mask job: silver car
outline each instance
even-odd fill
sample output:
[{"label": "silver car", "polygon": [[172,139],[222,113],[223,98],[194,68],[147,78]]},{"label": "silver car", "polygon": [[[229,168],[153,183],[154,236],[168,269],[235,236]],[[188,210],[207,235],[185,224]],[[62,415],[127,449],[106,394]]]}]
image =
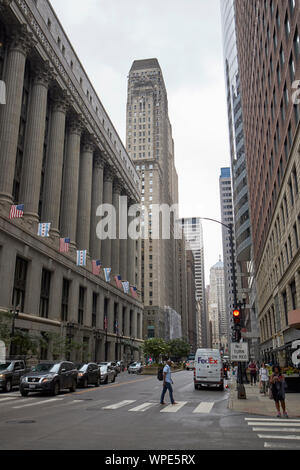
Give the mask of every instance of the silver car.
[{"label": "silver car", "polygon": [[141,363],[139,362],[135,362],[131,364],[130,364],[128,368],[128,373],[141,373],[143,369],[143,367]]},{"label": "silver car", "polygon": [[98,364],[100,371],[100,380],[102,384],[106,384],[110,382],[110,383],[114,383],[116,378],[116,371],[109,366],[108,363],[100,363]]}]

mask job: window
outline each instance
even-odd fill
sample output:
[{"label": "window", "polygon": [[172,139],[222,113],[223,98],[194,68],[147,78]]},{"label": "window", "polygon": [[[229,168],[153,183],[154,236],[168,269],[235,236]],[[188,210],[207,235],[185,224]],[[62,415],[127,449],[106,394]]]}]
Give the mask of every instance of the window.
[{"label": "window", "polygon": [[97,293],[93,293],[92,310],[92,327],[96,327],[97,311],[98,298],[98,294]]},{"label": "window", "polygon": [[68,319],[68,309],[69,293],[70,281],[66,280],[68,279],[63,279],[62,297],[61,310],[61,320],[63,321],[67,321]]},{"label": "window", "polygon": [[297,296],[295,280],[290,284],[290,289],[292,304],[292,309],[295,310],[297,309]]},{"label": "window", "polygon": [[15,273],[13,293],[12,304],[15,307],[19,307],[20,311],[24,311],[24,307],[26,287],[26,282],[28,265],[27,261],[19,257],[16,258]]},{"label": "window", "polygon": [[39,315],[44,318],[48,318],[49,308],[50,288],[51,276],[51,272],[43,268],[42,273],[41,287],[40,302]]},{"label": "window", "polygon": [[79,292],[78,311],[78,324],[83,325],[84,313],[84,308],[85,292],[85,288],[81,286],[79,288]]}]

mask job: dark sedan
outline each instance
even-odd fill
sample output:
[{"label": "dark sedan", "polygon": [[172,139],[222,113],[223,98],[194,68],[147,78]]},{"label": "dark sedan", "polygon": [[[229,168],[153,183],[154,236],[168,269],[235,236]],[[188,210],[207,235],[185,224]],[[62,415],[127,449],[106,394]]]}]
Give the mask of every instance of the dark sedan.
[{"label": "dark sedan", "polygon": [[81,364],[77,365],[78,371],[78,386],[81,386],[85,388],[89,385],[94,385],[97,387],[99,387],[101,379],[99,366],[95,363],[84,363],[86,364]]},{"label": "dark sedan", "polygon": [[20,391],[22,396],[27,396],[29,392],[47,392],[57,396],[59,392],[64,389],[68,389],[72,392],[76,392],[78,371],[73,363],[65,361],[62,362],[56,363],[51,362],[41,363],[32,368],[31,371],[21,377],[20,386]]}]

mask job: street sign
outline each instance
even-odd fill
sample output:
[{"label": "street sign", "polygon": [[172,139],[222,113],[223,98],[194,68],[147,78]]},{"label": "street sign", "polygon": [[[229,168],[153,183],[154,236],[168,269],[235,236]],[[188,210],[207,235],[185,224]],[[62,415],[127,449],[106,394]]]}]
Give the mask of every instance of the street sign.
[{"label": "street sign", "polygon": [[247,362],[249,361],[248,348],[248,343],[231,343],[231,361],[242,362]]}]

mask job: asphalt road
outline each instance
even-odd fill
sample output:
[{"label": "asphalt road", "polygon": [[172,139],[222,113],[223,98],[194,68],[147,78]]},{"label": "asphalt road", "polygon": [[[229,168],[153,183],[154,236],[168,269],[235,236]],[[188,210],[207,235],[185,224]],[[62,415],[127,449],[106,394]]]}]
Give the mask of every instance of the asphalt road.
[{"label": "asphalt road", "polygon": [[[241,413],[236,413],[228,409],[228,392],[215,390],[193,390],[193,371],[185,371],[173,374],[175,399],[179,406],[169,406],[169,396],[166,395],[167,406],[160,405],[159,400],[162,386],[156,377],[130,375],[125,372],[119,375],[115,384],[102,385],[98,388],[78,389],[75,393],[63,392],[56,397],[32,394],[25,398],[20,396],[18,390],[8,394],[0,393],[0,450],[89,450],[154,450],[158,449],[175,450],[247,450],[267,448],[266,443],[271,444],[271,448],[285,448],[294,449],[300,446],[300,441],[295,440],[259,437],[265,435],[270,436],[273,421],[259,423],[259,418],[251,422],[252,417]],[[266,431],[260,431],[256,426],[265,426]],[[293,434],[299,429],[291,429],[288,435]]]}]

